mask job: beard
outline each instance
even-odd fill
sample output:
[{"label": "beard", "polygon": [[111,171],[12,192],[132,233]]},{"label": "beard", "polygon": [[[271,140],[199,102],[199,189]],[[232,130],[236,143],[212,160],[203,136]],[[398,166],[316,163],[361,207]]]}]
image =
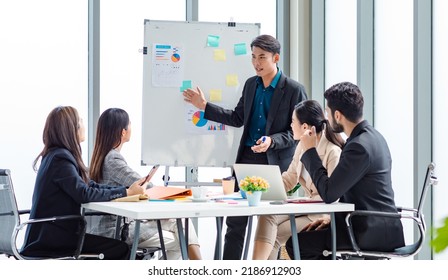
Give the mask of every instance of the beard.
[{"label": "beard", "polygon": [[334,120],[333,118],[330,124],[331,125],[331,129],[332,129],[334,133],[340,133],[344,132],[344,128],[343,125],[339,124],[334,121]]}]

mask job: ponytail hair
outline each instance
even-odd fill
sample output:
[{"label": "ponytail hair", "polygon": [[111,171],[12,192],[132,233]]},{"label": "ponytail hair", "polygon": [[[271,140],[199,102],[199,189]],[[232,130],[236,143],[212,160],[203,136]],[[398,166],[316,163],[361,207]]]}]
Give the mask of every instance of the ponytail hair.
[{"label": "ponytail hair", "polygon": [[296,105],[294,111],[295,115],[301,124],[306,123],[310,126],[314,126],[316,129],[316,133],[321,133],[325,128],[325,136],[329,141],[342,149],[344,142],[340,134],[334,132],[331,128],[325,116],[322,108],[318,102],[314,100],[304,100]]},{"label": "ponytail hair", "polygon": [[332,128],[331,128],[328,120],[326,118],[323,122],[325,123],[325,135],[326,137],[329,141],[342,149],[345,143],[345,142],[339,133],[335,133]]}]

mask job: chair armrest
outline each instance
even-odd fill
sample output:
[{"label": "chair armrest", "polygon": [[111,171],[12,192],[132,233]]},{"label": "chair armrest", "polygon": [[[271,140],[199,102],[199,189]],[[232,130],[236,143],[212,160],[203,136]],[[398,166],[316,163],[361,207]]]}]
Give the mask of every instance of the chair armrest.
[{"label": "chair armrest", "polygon": [[397,210],[400,212],[406,211],[409,212],[413,212],[415,214],[419,213],[418,212],[418,210],[413,208],[403,207],[397,207]]},{"label": "chair armrest", "polygon": [[30,214],[30,209],[25,209],[27,210],[18,210],[18,214],[21,215]]},{"label": "chair armrest", "polygon": [[82,246],[84,239],[86,228],[86,222],[84,216],[80,215],[66,215],[62,216],[55,216],[47,218],[41,218],[31,219],[20,224],[16,226],[14,230],[12,235],[11,240],[14,245],[12,250],[15,251],[16,256],[20,256],[24,259],[20,254],[17,249],[16,243],[18,234],[23,228],[30,224],[45,223],[51,223],[60,221],[75,220],[79,220],[81,228],[81,232],[79,237],[76,252],[75,250],[73,258],[78,258],[81,252]]},{"label": "chair armrest", "polygon": [[17,227],[18,230],[22,230],[23,228],[29,224],[41,223],[46,222],[52,222],[68,220],[77,220],[84,221],[84,217],[80,215],[66,215],[64,216],[57,216],[46,218],[31,219],[22,223],[18,226]]},{"label": "chair armrest", "polygon": [[89,211],[87,212],[88,211],[84,212],[84,216],[116,216],[116,215],[103,212],[97,211]]}]

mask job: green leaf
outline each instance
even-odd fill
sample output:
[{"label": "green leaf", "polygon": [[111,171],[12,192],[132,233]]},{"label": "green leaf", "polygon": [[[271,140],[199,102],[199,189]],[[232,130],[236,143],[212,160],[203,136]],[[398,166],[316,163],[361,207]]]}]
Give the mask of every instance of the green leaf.
[{"label": "green leaf", "polygon": [[434,229],[434,234],[435,238],[431,241],[431,245],[434,249],[436,253],[440,253],[448,247],[448,216],[444,221],[444,225],[440,227]]}]

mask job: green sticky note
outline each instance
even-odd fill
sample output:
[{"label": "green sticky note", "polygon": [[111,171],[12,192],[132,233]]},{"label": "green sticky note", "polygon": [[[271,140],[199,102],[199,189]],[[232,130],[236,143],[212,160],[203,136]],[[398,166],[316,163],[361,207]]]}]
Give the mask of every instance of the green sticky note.
[{"label": "green sticky note", "polygon": [[234,54],[237,55],[246,55],[247,53],[246,43],[239,43],[234,45]]},{"label": "green sticky note", "polygon": [[210,47],[219,47],[219,44],[220,36],[212,35],[208,35],[207,42],[207,46]]},{"label": "green sticky note", "polygon": [[192,85],[191,80],[186,80],[182,82],[182,86],[180,88],[180,92],[182,92],[187,89],[192,87]]}]

